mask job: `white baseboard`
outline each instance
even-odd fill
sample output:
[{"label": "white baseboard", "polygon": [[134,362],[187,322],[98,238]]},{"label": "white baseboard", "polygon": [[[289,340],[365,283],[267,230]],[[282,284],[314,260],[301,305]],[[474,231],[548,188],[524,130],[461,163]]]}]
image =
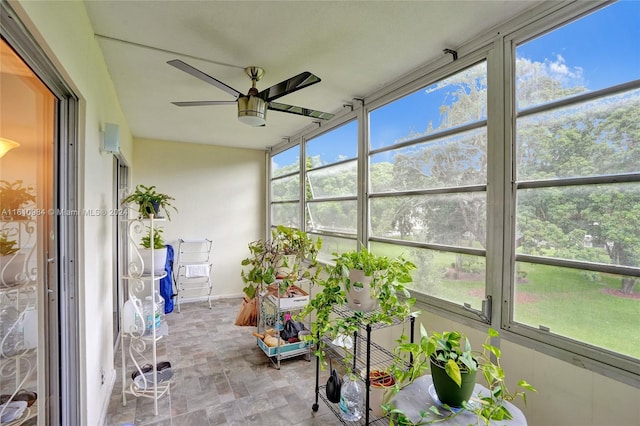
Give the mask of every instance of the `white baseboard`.
[{"label": "white baseboard", "polygon": [[[202,296],[186,297],[181,299],[179,304],[184,304],[200,302],[205,302],[209,299],[206,295]],[[244,295],[244,293],[234,293],[236,294],[212,295],[210,300],[217,300],[237,298],[242,298]],[[174,299],[174,309],[177,305],[177,299]]]},{"label": "white baseboard", "polygon": [[100,426],[106,425],[106,420],[110,403],[111,398],[115,384],[116,379],[117,371],[116,369],[111,369],[110,379],[106,381],[107,387],[108,387],[107,392],[102,405],[101,411],[100,422]]}]

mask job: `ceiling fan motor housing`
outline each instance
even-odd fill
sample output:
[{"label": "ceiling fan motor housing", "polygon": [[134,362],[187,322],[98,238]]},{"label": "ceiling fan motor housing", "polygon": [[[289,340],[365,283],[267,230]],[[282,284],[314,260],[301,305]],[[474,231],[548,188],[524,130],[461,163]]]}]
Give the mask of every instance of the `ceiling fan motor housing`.
[{"label": "ceiling fan motor housing", "polygon": [[243,96],[239,97],[237,102],[238,108],[238,120],[245,124],[256,127],[265,125],[266,121],[267,104],[264,100],[257,96],[253,96]]}]

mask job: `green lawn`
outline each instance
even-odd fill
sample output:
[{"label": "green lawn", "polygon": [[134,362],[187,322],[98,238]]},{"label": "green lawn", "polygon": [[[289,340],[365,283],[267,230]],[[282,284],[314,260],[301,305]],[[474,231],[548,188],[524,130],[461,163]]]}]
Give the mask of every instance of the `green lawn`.
[{"label": "green lawn", "polygon": [[[534,327],[545,326],[553,333],[640,359],[640,299],[621,297],[607,293],[606,289],[619,290],[621,277],[608,274],[595,274],[566,268],[520,263],[520,271],[526,272],[526,282],[517,283],[515,291],[514,321]],[[479,310],[485,294],[484,274],[464,274],[456,280],[444,277],[447,269],[456,259],[456,254],[413,249],[396,245],[375,243],[370,246],[373,252],[391,257],[402,255],[419,265],[414,274],[413,289],[456,303],[467,303]],[[471,260],[477,269],[484,270],[484,257],[466,256],[465,260]],[[333,249],[352,249],[339,240],[329,242]],[[600,281],[592,280],[593,276],[600,276]],[[416,251],[424,258],[419,258]],[[640,292],[640,284],[636,292]]]},{"label": "green lawn", "polygon": [[[549,328],[553,333],[637,358],[640,358],[640,299],[621,297],[606,293],[605,289],[619,290],[621,286],[621,277],[608,274],[595,274],[566,268],[520,263],[520,270],[526,272],[527,281],[516,284],[516,302],[514,306],[514,320],[536,328],[541,325]],[[455,254],[433,252],[428,268],[419,268],[414,275],[414,288],[443,299],[459,303],[470,303],[473,308],[480,309],[481,301],[485,293],[484,277],[463,277],[457,280],[445,279],[444,274],[451,263],[455,261]],[[396,256],[401,254],[417,263],[411,256],[411,249],[405,247],[382,244],[371,246],[379,253],[389,256]],[[420,281],[424,274],[431,274],[431,284],[424,284],[424,280]],[[599,276],[601,280],[597,281],[590,278],[589,274]]]}]

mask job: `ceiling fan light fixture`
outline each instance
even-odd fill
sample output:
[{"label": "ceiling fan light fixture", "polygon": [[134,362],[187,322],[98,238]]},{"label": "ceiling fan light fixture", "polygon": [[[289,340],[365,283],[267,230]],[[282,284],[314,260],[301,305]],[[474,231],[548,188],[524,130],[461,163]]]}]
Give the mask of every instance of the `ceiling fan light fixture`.
[{"label": "ceiling fan light fixture", "polygon": [[266,122],[267,102],[256,96],[243,96],[238,98],[237,105],[238,103],[238,120],[244,124],[254,127],[264,126]]}]

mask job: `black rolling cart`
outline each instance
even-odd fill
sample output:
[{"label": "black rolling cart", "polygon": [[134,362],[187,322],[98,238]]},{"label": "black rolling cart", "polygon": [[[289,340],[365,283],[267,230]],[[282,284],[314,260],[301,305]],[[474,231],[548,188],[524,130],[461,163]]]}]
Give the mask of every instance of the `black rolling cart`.
[{"label": "black rolling cart", "polygon": [[[346,350],[353,354],[351,371],[365,383],[364,408],[364,415],[360,420],[355,422],[347,421],[341,418],[339,404],[330,402],[326,397],[325,384],[320,384],[320,362],[318,357],[316,361],[315,401],[311,408],[316,413],[319,408],[319,399],[323,400],[333,413],[346,425],[388,425],[389,418],[374,416],[370,409],[370,372],[374,369],[386,369],[392,364],[395,358],[391,352],[373,341],[372,333],[377,330],[401,324],[409,320],[410,332],[410,342],[414,343],[415,316],[411,315],[406,318],[394,318],[393,323],[371,323],[368,319],[372,316],[373,312],[363,314],[360,329],[353,334],[353,348],[347,349],[333,344],[329,338],[324,338],[326,356],[343,364]],[[334,307],[334,313],[347,319],[357,314],[347,306]]]}]

